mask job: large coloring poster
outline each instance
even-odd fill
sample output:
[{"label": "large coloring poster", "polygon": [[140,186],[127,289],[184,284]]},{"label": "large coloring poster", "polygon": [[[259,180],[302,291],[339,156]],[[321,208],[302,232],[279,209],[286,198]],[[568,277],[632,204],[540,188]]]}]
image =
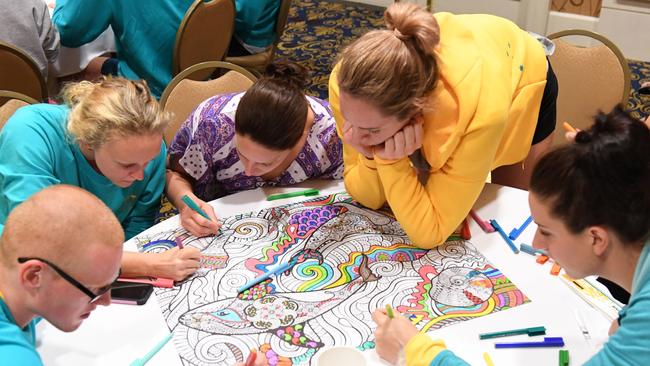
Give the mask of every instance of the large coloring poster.
[{"label": "large coloring poster", "polygon": [[[161,232],[136,239],[142,251],[161,251],[174,246],[177,236],[187,245],[199,248],[203,255],[202,268],[193,276],[174,288],[155,290],[169,328],[174,332],[174,343],[185,365],[230,365],[244,360],[252,348],[264,351],[272,365],[308,364],[320,347],[334,345],[351,345],[363,350],[374,347],[372,311],[389,304],[410,318],[420,330],[431,330],[526,303],[527,297],[467,241],[452,241],[428,251],[412,247],[399,224],[391,216],[361,207],[346,194],[337,194],[298,203],[230,217],[223,220],[222,236],[196,239],[181,229]],[[269,268],[282,263],[292,263],[291,269],[241,294],[237,294],[237,289]]]}]

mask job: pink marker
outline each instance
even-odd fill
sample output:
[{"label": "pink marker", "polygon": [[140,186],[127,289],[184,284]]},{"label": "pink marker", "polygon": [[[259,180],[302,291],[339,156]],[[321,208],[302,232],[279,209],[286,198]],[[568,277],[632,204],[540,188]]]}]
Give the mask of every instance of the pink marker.
[{"label": "pink marker", "polygon": [[179,237],[181,236],[177,236],[175,239],[176,244],[179,249],[184,249],[184,245],[181,238]]},{"label": "pink marker", "polygon": [[471,216],[474,220],[481,228],[484,232],[489,233],[495,232],[495,230],[493,226],[489,223],[481,219],[476,212],[473,209],[469,211]]}]

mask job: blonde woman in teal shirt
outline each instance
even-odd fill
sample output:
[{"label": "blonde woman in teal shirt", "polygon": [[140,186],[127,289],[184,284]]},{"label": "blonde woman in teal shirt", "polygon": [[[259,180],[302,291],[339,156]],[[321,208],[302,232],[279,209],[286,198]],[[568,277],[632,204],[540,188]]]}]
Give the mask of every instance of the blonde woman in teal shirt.
[{"label": "blonde woman in teal shirt", "polygon": [[[162,133],[169,119],[149,92],[145,83],[118,78],[110,78],[97,83],[85,82],[69,85],[64,91],[66,105],[38,104],[21,108],[9,119],[0,134],[0,231],[11,209],[45,187],[58,184],[67,184],[80,187],[96,195],[113,211],[122,225],[127,239],[150,227],[157,211],[164,186],[166,149],[162,140]],[[191,247],[181,251],[175,248],[159,254],[124,253],[122,271],[124,276],[151,276],[182,279],[193,273],[199,266],[199,252]]]}]

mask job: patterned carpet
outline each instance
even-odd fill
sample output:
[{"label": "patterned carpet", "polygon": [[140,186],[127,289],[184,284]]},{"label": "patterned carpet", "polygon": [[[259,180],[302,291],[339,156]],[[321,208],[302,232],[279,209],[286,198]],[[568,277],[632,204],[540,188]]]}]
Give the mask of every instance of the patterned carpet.
[{"label": "patterned carpet", "polygon": [[[308,93],[327,100],[327,85],[331,69],[335,63],[337,55],[345,45],[370,29],[378,28],[383,26],[383,8],[362,4],[340,1],[312,0],[293,0],[288,21],[287,27],[279,45],[278,58],[287,58],[300,63],[312,71],[312,80]],[[630,60],[629,64],[632,74],[632,91],[627,107],[635,117],[640,118],[650,114],[650,96],[641,96],[636,92],[642,82],[650,81],[650,63]]]}]

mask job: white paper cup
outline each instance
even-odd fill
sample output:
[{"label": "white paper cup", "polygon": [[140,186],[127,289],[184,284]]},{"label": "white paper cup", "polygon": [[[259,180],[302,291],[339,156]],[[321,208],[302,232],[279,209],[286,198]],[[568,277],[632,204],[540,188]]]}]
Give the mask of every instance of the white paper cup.
[{"label": "white paper cup", "polygon": [[362,366],[366,366],[366,361],[363,353],[354,347],[346,346],[332,346],[334,347],[325,348],[316,354],[315,365],[318,366],[343,366],[347,365]]}]

